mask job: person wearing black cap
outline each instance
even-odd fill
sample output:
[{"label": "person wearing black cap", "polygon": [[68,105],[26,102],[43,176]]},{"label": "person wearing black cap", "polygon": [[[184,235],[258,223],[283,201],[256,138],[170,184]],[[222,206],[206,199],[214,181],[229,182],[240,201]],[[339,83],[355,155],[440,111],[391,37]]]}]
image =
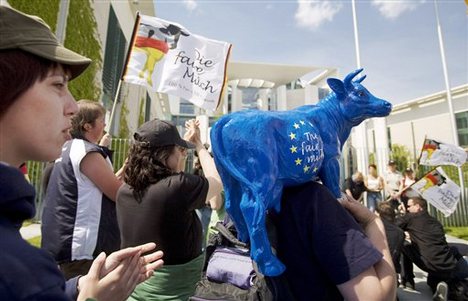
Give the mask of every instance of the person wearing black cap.
[{"label": "person wearing black cap", "polygon": [[[124,184],[117,193],[117,217],[121,234],[122,247],[137,244],[144,241],[154,241],[165,254],[165,266],[159,270],[157,276],[152,277],[137,287],[129,300],[187,300],[194,292],[196,283],[200,278],[203,260],[202,249],[202,227],[195,210],[209,205],[213,209],[218,209],[223,205],[220,196],[222,184],[213,159],[201,141],[198,121],[190,120],[186,122],[186,140],[182,139],[174,125],[166,121],[156,119],[144,123],[134,134],[135,143],[131,146],[124,170]],[[183,173],[188,148],[196,149],[205,176]]]},{"label": "person wearing black cap", "polygon": [[0,300],[37,300],[63,300],[95,298],[100,301],[107,300],[124,300],[138,283],[148,278],[154,270],[162,265],[161,252],[150,253],[144,257],[140,254],[152,251],[155,247],[154,243],[144,245],[115,252],[107,256],[102,252],[94,262],[88,274],[71,280],[66,283],[55,262],[47,253],[32,246],[26,241],[22,239],[19,230],[24,220],[35,217],[35,191],[17,167],[28,160],[49,161],[56,159],[60,154],[63,143],[70,138],[71,117],[76,113],[78,108],[67,86],[69,80],[74,78],[84,71],[91,61],[59,44],[47,25],[38,17],[26,15],[16,10],[0,5],[0,190]]}]

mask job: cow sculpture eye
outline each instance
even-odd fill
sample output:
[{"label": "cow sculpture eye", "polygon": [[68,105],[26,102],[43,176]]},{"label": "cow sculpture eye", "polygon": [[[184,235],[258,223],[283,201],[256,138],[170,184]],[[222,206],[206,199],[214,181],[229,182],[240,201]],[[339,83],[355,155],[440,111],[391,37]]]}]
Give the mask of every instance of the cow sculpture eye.
[{"label": "cow sculpture eye", "polygon": [[365,95],[363,91],[359,91],[358,94],[359,97],[364,97],[364,95]]}]

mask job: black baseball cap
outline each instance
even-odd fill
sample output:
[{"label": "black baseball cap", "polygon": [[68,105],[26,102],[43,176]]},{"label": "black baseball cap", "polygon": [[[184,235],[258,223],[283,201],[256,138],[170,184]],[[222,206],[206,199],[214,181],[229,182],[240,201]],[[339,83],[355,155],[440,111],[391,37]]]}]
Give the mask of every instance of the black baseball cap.
[{"label": "black baseball cap", "polygon": [[71,78],[74,78],[81,74],[90,64],[91,60],[73,51],[66,48],[58,42],[57,38],[51,31],[48,25],[39,17],[25,14],[15,9],[0,5],[0,50],[8,50],[19,49],[35,55],[67,66],[71,73]]},{"label": "black baseball cap", "polygon": [[143,124],[138,128],[134,135],[135,140],[148,142],[152,148],[156,147],[172,145],[177,145],[186,148],[195,148],[195,145],[181,138],[179,133],[177,129],[173,124],[168,121],[158,119],[154,119]]}]

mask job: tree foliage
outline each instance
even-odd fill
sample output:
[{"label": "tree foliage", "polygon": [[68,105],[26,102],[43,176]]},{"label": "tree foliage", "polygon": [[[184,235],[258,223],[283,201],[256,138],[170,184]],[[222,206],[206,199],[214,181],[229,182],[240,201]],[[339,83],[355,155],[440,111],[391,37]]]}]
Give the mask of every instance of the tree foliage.
[{"label": "tree foliage", "polygon": [[36,15],[43,19],[49,26],[54,33],[57,25],[57,19],[60,2],[60,0],[38,0],[34,1],[28,0],[7,0],[10,6],[18,10],[27,14]]},{"label": "tree foliage", "polygon": [[72,94],[77,100],[82,99],[99,100],[101,92],[100,86],[96,78],[97,71],[102,68],[101,48],[97,32],[97,26],[92,7],[89,0],[71,0],[69,8],[69,16],[67,20],[66,36],[64,45],[68,48],[88,57],[93,61],[88,69],[76,79],[69,83],[69,88]]},{"label": "tree foliage", "polygon": [[397,169],[401,171],[407,169],[405,168],[411,167],[410,164],[411,153],[410,152],[406,146],[398,144],[392,144],[391,153],[390,158],[396,162],[397,168]]},{"label": "tree foliage", "polygon": [[130,133],[128,125],[127,117],[129,112],[126,102],[123,99],[122,101],[119,122],[119,130],[118,137],[127,139],[130,137]]},{"label": "tree foliage", "polygon": [[[69,88],[73,96],[77,99],[88,99],[96,101],[99,100],[101,91],[100,86],[96,80],[97,71],[102,68],[101,48],[97,32],[97,26],[90,0],[70,0],[66,31],[66,35],[64,45],[68,48],[90,58],[93,61],[89,68],[78,78],[70,82]],[[60,5],[60,0],[9,0],[8,2],[12,7],[25,13],[39,16],[48,24],[53,32],[56,31],[58,16]]]}]

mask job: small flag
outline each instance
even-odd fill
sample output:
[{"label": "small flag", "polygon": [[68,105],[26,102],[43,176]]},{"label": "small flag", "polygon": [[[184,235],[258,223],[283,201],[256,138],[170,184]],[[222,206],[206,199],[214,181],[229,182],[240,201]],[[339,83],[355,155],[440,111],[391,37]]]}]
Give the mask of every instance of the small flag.
[{"label": "small flag", "polygon": [[462,148],[455,145],[439,142],[435,140],[426,138],[423,145],[419,162],[419,164],[424,165],[434,166],[441,165],[454,165],[460,167],[466,162],[467,158],[467,154]]},{"label": "small flag", "polygon": [[169,94],[183,98],[204,109],[215,110],[219,103],[225,83],[226,73],[226,67],[230,50],[231,44],[206,38],[192,33],[179,24],[154,17],[139,14],[139,19],[136,23],[128,60],[124,74],[123,80],[127,82],[146,86],[154,91]]},{"label": "small flag", "polygon": [[418,195],[425,199],[444,214],[446,218],[451,215],[455,210],[460,198],[460,187],[451,180],[444,172],[440,166],[427,174],[404,191],[405,196],[409,198]]}]

